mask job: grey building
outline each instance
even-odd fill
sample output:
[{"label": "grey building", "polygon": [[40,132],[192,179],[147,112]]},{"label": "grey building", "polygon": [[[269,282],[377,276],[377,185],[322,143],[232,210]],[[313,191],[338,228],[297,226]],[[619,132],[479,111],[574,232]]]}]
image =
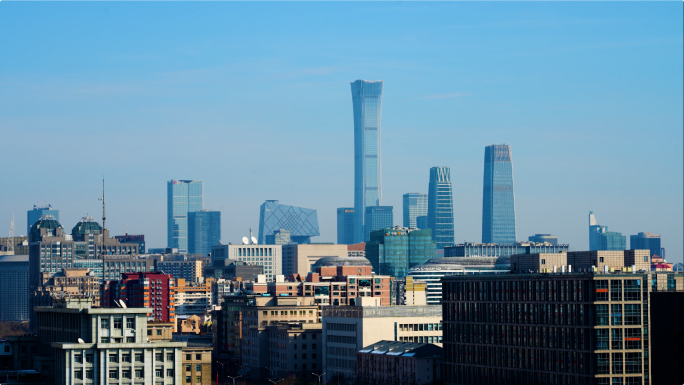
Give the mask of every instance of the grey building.
[{"label": "grey building", "polygon": [[366,206],[365,221],[365,233],[366,231],[365,240],[367,243],[370,239],[371,232],[382,229],[394,227],[393,222],[393,206]]},{"label": "grey building", "polygon": [[1,317],[0,321],[27,321],[29,318],[29,255],[8,255],[6,256],[0,256],[0,311]]},{"label": "grey building", "polygon": [[514,191],[511,146],[503,144],[504,145],[490,145],[485,148],[483,194],[482,239],[482,243],[499,243],[508,244],[516,242]]},{"label": "grey building", "polygon": [[337,244],[354,244],[354,207],[342,207],[337,209]]},{"label": "grey building", "polygon": [[259,244],[266,244],[266,237],[273,234],[275,231],[283,229],[290,231],[291,242],[296,243],[311,243],[311,237],[320,235],[316,210],[281,204],[276,200],[268,200],[260,206],[259,228],[258,241]]},{"label": "grey building", "polygon": [[276,275],[282,275],[282,245],[231,245],[233,244],[226,245],[220,244],[212,247],[211,256],[212,266],[215,266],[217,260],[223,260],[227,259],[246,262],[249,265],[256,265],[263,266],[264,274],[268,280],[274,280]]},{"label": "grey building", "polygon": [[403,227],[410,228],[419,228],[417,225],[417,217],[423,216],[427,216],[428,210],[428,195],[420,193],[408,193],[403,195]]},{"label": "grey building", "polygon": [[553,245],[558,245],[558,237],[550,234],[536,234],[532,236],[527,237],[530,242],[539,243],[549,243]]},{"label": "grey building", "polygon": [[664,256],[661,250],[661,236],[648,232],[640,232],[636,235],[630,235],[630,249],[649,249],[652,257],[655,254],[660,256],[664,258]]},{"label": "grey building", "polygon": [[445,247],[454,244],[454,227],[453,206],[452,187],[450,177],[450,168],[446,167],[432,167],[430,170],[430,178],[428,198],[428,221],[427,228],[432,229],[432,238],[436,244],[438,256],[441,256]]},{"label": "grey building", "polygon": [[291,243],[291,231],[284,229],[280,229],[278,230],[274,230],[272,234],[266,236],[265,238],[266,244],[285,245]]},{"label": "grey building", "polygon": [[55,220],[59,221],[59,210],[53,209],[51,205],[45,204],[44,206],[34,205],[32,210],[27,210],[27,231],[26,233],[27,237],[30,232],[32,225],[40,219],[43,215],[49,215],[55,218]]},{"label": "grey building", "polygon": [[182,366],[182,349],[188,345],[184,342],[147,341],[147,318],[148,308],[92,308],[90,298],[55,299],[53,307],[36,307],[37,318],[38,354],[48,361],[54,360],[54,372],[49,376],[54,384],[63,385],[78,383],[109,384],[183,384],[184,372]]},{"label": "grey building", "polygon": [[626,237],[617,232],[609,232],[607,226],[602,226],[597,224],[593,211],[589,211],[589,238],[590,250],[594,251],[597,250],[623,250],[627,249],[626,241]]},{"label": "grey building", "polygon": [[490,257],[509,257],[515,254],[546,253],[557,253],[569,250],[569,244],[554,245],[549,243],[517,242],[513,244],[494,244],[472,243],[466,243],[449,246],[444,249],[444,257],[469,257],[473,256]]},{"label": "grey building", "polygon": [[249,264],[243,261],[226,259],[222,260],[215,260],[211,266],[204,267],[204,278],[211,278],[230,280],[234,278],[240,278],[244,281],[256,281],[257,276],[263,274],[265,268],[261,265],[257,265]]}]

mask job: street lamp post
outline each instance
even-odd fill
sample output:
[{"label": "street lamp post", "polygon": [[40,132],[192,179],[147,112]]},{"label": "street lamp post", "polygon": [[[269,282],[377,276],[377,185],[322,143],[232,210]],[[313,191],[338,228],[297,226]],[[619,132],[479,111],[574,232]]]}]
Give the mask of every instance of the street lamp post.
[{"label": "street lamp post", "polygon": [[[222,377],[224,374],[224,367],[225,363],[222,363],[218,361],[215,361],[216,363],[221,365],[222,369],[222,373],[221,371]],[[217,376],[217,385],[220,385],[218,378],[218,373]]]},{"label": "street lamp post", "polygon": [[323,373],[319,375],[320,374],[312,373],[313,374],[317,376],[319,380],[319,382],[318,380],[319,385],[321,385],[321,377],[327,373]]},{"label": "street lamp post", "polygon": [[227,378],[231,378],[233,383],[233,385],[235,385],[235,380],[238,378],[242,377],[242,375],[241,375],[234,377],[230,376],[226,376]]}]

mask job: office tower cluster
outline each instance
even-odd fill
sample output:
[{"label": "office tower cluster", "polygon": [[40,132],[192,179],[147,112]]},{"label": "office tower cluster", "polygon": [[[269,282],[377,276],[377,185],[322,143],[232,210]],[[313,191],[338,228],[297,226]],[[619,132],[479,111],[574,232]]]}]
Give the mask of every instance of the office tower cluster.
[{"label": "office tower cluster", "polygon": [[167,247],[182,253],[199,254],[209,255],[212,245],[219,243],[221,236],[221,227],[220,212],[207,210],[203,208],[204,193],[202,180],[172,180],[167,182]]},{"label": "office tower cluster", "polygon": [[623,250],[627,248],[625,236],[618,232],[609,232],[607,226],[598,225],[593,211],[589,211],[589,242],[590,250],[594,251],[597,250]]}]

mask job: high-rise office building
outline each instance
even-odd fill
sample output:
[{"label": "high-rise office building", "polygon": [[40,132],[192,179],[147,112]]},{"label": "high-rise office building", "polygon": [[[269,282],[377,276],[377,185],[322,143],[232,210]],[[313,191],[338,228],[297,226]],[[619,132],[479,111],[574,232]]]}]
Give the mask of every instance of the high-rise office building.
[{"label": "high-rise office building", "polygon": [[36,222],[44,215],[51,215],[57,221],[59,221],[59,210],[53,209],[51,205],[47,204],[43,206],[36,205],[34,205],[32,210],[27,211],[27,230],[26,235],[28,236],[30,232],[31,226]]},{"label": "high-rise office building", "polygon": [[417,228],[417,217],[422,216],[426,216],[428,211],[428,198],[427,194],[415,193],[408,193],[403,195],[403,227],[410,228]]},{"label": "high-rise office building", "polygon": [[25,321],[29,319],[29,255],[7,255],[5,256],[0,256],[0,322],[9,321]]},{"label": "high-rise office building", "polygon": [[589,213],[589,250],[592,251],[600,250],[600,234],[607,232],[608,228],[605,226],[598,225],[595,216],[591,210]]},{"label": "high-rise office building", "polygon": [[364,242],[366,234],[364,228],[365,222],[366,206],[380,206],[382,202],[381,159],[381,117],[383,81],[372,81],[358,80],[351,83],[354,121],[354,148],[355,170],[354,203],[354,243]]},{"label": "high-rise office building", "polygon": [[511,244],[516,242],[514,189],[512,165],[511,146],[505,145],[492,145],[485,147],[483,195],[482,243],[492,243]]},{"label": "high-rise office building", "polygon": [[435,257],[436,253],[435,247],[435,243],[432,239],[431,233],[431,229],[421,230],[403,228],[398,227],[380,229],[371,233],[370,239],[366,244],[366,256],[373,266],[375,272],[379,274],[393,276],[399,279],[404,278],[411,267],[421,265]]},{"label": "high-rise office building", "polygon": [[549,243],[553,245],[557,245],[558,243],[558,237],[550,234],[536,234],[532,236],[527,237],[530,242],[541,243]]},{"label": "high-rise office building", "polygon": [[427,228],[432,229],[432,239],[436,242],[437,254],[441,255],[445,246],[454,245],[454,226],[452,188],[450,177],[450,168],[446,167],[432,167],[430,170],[430,177],[428,199],[428,219]]},{"label": "high-rise office building", "polygon": [[426,215],[422,216],[420,216],[416,217],[416,227],[419,229],[427,229],[429,228],[428,221],[428,216]]},{"label": "high-rise office building", "polygon": [[661,236],[648,232],[640,232],[636,235],[630,235],[630,249],[634,250],[637,249],[649,249],[652,257],[655,253],[656,254],[664,258],[664,255],[661,255],[662,252],[661,247]]},{"label": "high-rise office building", "polygon": [[271,235],[266,235],[266,244],[277,245],[286,245],[291,243],[291,234],[289,230],[283,229],[279,229],[274,231]]},{"label": "high-rise office building", "polygon": [[589,213],[589,245],[591,251],[606,250],[624,250],[627,248],[625,236],[618,232],[609,232],[607,226],[598,225],[592,210]]},{"label": "high-rise office building", "polygon": [[354,207],[343,207],[337,209],[337,244],[354,244]]},{"label": "high-rise office building", "polygon": [[203,209],[203,180],[172,180],[167,182],[167,244],[169,248],[176,248],[180,253],[188,253],[188,212],[198,211]]},{"label": "high-rise office building", "polygon": [[365,233],[366,231],[365,239],[366,243],[370,238],[371,232],[382,229],[393,227],[393,206],[366,206],[365,222]]},{"label": "high-rise office building", "polygon": [[320,235],[318,224],[317,211],[314,209],[310,209],[299,207],[279,204],[277,200],[268,200],[260,206],[260,212],[258,244],[266,244],[266,237],[273,234],[277,230],[285,229],[290,231],[291,241],[299,244],[311,242],[310,237]]},{"label": "high-rise office building", "polygon": [[188,213],[188,252],[194,254],[202,254],[206,256],[211,253],[211,247],[219,243],[221,236],[221,220],[220,211],[200,210]]}]

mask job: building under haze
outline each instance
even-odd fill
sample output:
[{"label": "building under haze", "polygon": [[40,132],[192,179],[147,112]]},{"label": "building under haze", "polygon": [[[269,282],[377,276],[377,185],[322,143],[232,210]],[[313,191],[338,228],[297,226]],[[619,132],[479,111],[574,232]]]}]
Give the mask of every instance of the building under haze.
[{"label": "building under haze", "polygon": [[29,255],[7,255],[5,256],[0,256],[0,322],[9,321],[27,321],[29,318]]},{"label": "building under haze", "polygon": [[43,215],[50,215],[55,218],[55,220],[59,221],[59,210],[53,209],[51,205],[47,204],[41,206],[37,205],[34,205],[32,210],[27,211],[27,230],[26,235],[30,234],[31,227],[34,223],[38,221]]},{"label": "building under haze", "polygon": [[200,210],[188,213],[188,252],[192,254],[200,254],[207,256],[211,251],[211,247],[219,243],[221,236],[221,211]]},{"label": "building under haze", "polygon": [[258,244],[266,244],[266,238],[271,235],[276,231],[283,229],[289,231],[291,242],[300,244],[305,243],[311,243],[311,237],[320,235],[318,223],[317,211],[314,209],[310,209],[294,206],[279,204],[277,200],[267,200],[260,206],[260,210]]},{"label": "building under haze", "polygon": [[337,244],[354,244],[354,207],[342,207],[337,209]]},{"label": "building under haze", "polygon": [[435,241],[438,254],[442,254],[444,247],[454,244],[454,225],[452,187],[450,177],[450,168],[446,167],[432,167],[430,170],[430,177],[428,199],[428,219],[427,228],[432,229],[432,239]]},{"label": "building under haze", "polygon": [[539,243],[549,243],[553,245],[557,245],[558,243],[558,237],[550,234],[536,234],[532,236],[527,237],[530,242]]},{"label": "building under haze", "polygon": [[376,274],[393,276],[399,279],[404,278],[411,267],[420,265],[435,257],[436,253],[436,247],[431,234],[431,229],[422,230],[402,228],[398,226],[378,230],[371,233],[370,240],[366,244],[366,257],[371,263]]},{"label": "building under haze", "polygon": [[167,182],[167,247],[176,249],[183,254],[188,252],[188,212],[198,211],[203,209],[203,180],[172,180]]},{"label": "building under haze", "polygon": [[630,249],[646,249],[650,250],[651,257],[656,254],[662,257],[665,257],[660,253],[665,254],[661,250],[661,236],[648,232],[640,232],[636,235],[630,235]]},{"label": "building under haze", "polygon": [[372,81],[358,80],[351,83],[354,123],[354,228],[354,238],[352,243],[364,242],[366,233],[364,228],[365,222],[366,207],[382,205],[381,151],[381,118],[383,81]]},{"label": "building under haze", "polygon": [[492,145],[485,147],[483,195],[482,234],[482,243],[514,244],[516,241],[514,190],[511,150],[510,145]]},{"label": "building under haze", "polygon": [[422,216],[426,216],[428,211],[428,195],[420,193],[408,193],[403,195],[403,227],[410,228],[417,228],[417,217]]},{"label": "building under haze", "polygon": [[113,237],[122,243],[134,243],[138,244],[138,254],[146,254],[145,240],[144,235],[134,235],[126,233],[125,235],[120,235]]},{"label": "building under haze", "polygon": [[393,206],[368,206],[366,209],[365,221],[366,219],[365,230],[366,233],[365,238],[366,243],[370,238],[370,234],[374,231],[387,228],[390,228],[394,226],[393,221]]}]

